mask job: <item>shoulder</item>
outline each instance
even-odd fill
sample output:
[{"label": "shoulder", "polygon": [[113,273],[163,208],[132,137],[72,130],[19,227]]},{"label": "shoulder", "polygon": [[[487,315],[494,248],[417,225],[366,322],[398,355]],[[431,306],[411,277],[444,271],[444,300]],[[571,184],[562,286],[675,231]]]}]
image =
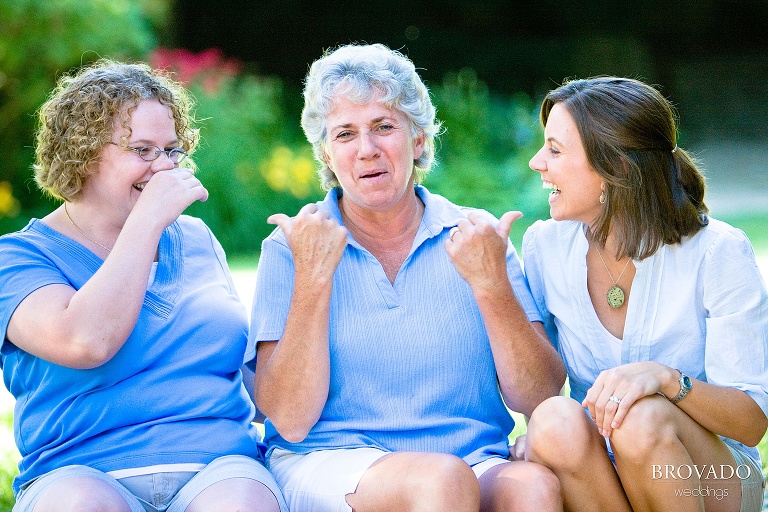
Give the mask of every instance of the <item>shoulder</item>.
[{"label": "shoulder", "polygon": [[39,254],[43,252],[55,250],[56,246],[55,240],[58,233],[44,225],[43,223],[36,219],[32,219],[22,230],[10,233],[0,236],[0,252],[2,252],[4,261],[13,253],[23,253],[28,254],[35,253]]},{"label": "shoulder", "polygon": [[187,215],[180,215],[176,222],[185,234],[199,234],[210,231],[209,229],[203,220],[199,218]]},{"label": "shoulder", "polygon": [[546,220],[537,220],[525,231],[523,238],[523,253],[530,253],[544,251],[552,252],[553,249],[557,249],[563,246],[571,246],[576,239],[583,238],[584,226],[582,223],[573,221],[556,221],[552,219]]},{"label": "shoulder", "polygon": [[701,229],[695,234],[682,240],[680,244],[681,249],[701,253],[706,257],[711,258],[732,257],[740,255],[754,258],[753,248],[746,234],[741,230],[727,223],[710,217],[708,224]]},{"label": "shoulder", "polygon": [[421,185],[415,185],[415,192],[425,205],[424,222],[432,229],[438,231],[446,227],[451,227],[456,225],[458,221],[467,217],[470,213],[475,212],[488,217],[489,221],[493,223],[499,221],[489,212],[482,209],[457,205],[441,195],[433,193]]}]

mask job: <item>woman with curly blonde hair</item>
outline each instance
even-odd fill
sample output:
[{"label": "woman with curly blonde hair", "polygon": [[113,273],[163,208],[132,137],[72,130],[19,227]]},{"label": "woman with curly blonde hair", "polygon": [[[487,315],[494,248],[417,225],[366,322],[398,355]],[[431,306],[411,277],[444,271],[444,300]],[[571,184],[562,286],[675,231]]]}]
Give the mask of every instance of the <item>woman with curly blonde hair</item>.
[{"label": "woman with curly blonde hair", "polygon": [[15,436],[22,459],[14,487],[17,501],[14,511],[231,511],[287,511],[277,485],[260,461],[260,444],[251,424],[255,409],[245,387],[241,367],[256,355],[247,338],[247,313],[237,297],[221,246],[202,221],[181,214],[194,201],[205,201],[209,193],[197,178],[190,158],[198,141],[189,93],[166,75],[143,64],[127,64],[103,60],[61,80],[39,113],[35,174],[40,189],[64,203],[42,219],[33,219],[23,230],[0,237],[0,360],[6,385],[15,397]]}]

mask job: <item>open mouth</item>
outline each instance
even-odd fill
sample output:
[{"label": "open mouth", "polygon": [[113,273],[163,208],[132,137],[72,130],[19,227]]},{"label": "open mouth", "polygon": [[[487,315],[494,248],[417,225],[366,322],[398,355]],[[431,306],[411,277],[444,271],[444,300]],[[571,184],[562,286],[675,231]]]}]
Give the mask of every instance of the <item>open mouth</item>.
[{"label": "open mouth", "polygon": [[133,184],[133,188],[134,188],[139,191],[143,191],[144,187],[145,189],[145,184],[143,183],[135,183],[137,184]]},{"label": "open mouth", "polygon": [[365,172],[360,175],[360,179],[364,179],[375,178],[383,175],[387,172],[378,170],[374,170],[372,171]]},{"label": "open mouth", "polygon": [[554,183],[547,181],[543,181],[542,186],[544,189],[548,189],[551,190],[550,195],[551,196],[559,195],[561,191],[560,190]]}]

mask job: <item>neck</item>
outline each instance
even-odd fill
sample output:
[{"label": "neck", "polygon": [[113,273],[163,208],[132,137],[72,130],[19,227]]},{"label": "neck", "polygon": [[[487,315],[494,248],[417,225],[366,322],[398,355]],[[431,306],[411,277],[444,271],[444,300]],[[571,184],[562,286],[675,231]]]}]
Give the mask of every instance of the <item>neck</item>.
[{"label": "neck", "polygon": [[616,237],[613,231],[610,232],[604,244],[602,244],[599,240],[595,238],[591,229],[587,228],[586,232],[586,236],[590,247],[594,247],[595,249],[599,250],[606,260],[607,261],[619,261],[623,262],[628,256],[623,256],[617,259],[618,247],[619,245]]},{"label": "neck", "polygon": [[[73,204],[65,202],[63,205],[64,213],[70,225],[81,235],[90,242],[94,244],[108,252],[111,252],[111,246],[114,245],[114,240],[98,230],[96,224],[88,220],[96,217],[76,213],[74,217],[78,217],[78,222],[73,218],[73,214],[69,211],[74,209],[77,213],[78,207],[72,208]],[[102,242],[101,240],[107,241],[111,239],[111,243]]]},{"label": "neck", "polygon": [[353,236],[360,235],[366,238],[383,241],[398,238],[416,231],[423,215],[424,205],[414,191],[409,193],[399,205],[386,211],[380,212],[367,209],[345,200],[343,195],[339,200],[339,206],[345,226],[352,232]]}]

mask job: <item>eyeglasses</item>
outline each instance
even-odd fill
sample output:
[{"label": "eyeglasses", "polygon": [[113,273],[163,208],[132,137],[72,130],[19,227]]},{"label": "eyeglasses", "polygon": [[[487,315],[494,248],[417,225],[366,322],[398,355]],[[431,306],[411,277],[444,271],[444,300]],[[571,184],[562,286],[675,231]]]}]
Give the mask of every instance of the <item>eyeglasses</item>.
[{"label": "eyeglasses", "polygon": [[175,164],[181,163],[188,155],[186,151],[178,147],[167,150],[151,145],[140,147],[120,146],[122,145],[110,141],[110,143],[119,147],[135,152],[143,161],[153,161],[157,159],[161,153],[165,153],[168,158]]}]

